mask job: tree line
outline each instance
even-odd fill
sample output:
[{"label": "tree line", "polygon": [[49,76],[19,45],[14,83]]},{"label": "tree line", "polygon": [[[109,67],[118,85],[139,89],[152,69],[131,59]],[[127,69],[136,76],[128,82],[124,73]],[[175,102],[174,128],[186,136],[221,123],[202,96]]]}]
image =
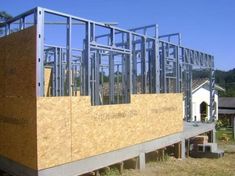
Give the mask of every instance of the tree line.
[{"label": "tree line", "polygon": [[234,69],[227,71],[216,70],[215,73],[216,83],[222,87],[226,89],[226,91],[224,92],[219,92],[220,97],[221,96],[230,97],[235,97],[235,67]]}]

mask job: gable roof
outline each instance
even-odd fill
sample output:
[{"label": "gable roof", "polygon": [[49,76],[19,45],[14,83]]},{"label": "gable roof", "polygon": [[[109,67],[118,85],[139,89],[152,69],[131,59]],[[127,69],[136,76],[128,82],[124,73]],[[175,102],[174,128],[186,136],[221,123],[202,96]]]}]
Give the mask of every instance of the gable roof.
[{"label": "gable roof", "polygon": [[202,86],[203,85],[208,81],[209,82],[207,78],[201,78],[197,79],[193,79],[192,82],[192,90],[198,89],[197,88]]},{"label": "gable roof", "polygon": [[219,108],[234,108],[235,110],[235,97],[219,97],[219,106],[218,104]]},{"label": "gable roof", "polygon": [[[196,79],[192,80],[192,91],[194,92],[203,86],[203,85],[208,84],[209,84],[209,82],[208,78],[198,78],[200,79]],[[215,89],[222,91],[225,91],[225,89],[220,86],[216,84],[215,85]]]}]

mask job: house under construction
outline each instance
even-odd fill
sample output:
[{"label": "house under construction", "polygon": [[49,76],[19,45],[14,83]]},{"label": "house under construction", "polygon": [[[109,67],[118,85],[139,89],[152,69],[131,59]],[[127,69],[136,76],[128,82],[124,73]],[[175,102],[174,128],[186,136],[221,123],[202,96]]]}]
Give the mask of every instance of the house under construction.
[{"label": "house under construction", "polygon": [[[0,158],[0,169],[16,175],[25,176],[73,176],[83,174],[137,157],[140,168],[144,168],[146,154],[173,144],[178,146],[178,155],[184,159],[191,138],[204,133],[209,133],[209,139],[212,143],[215,137],[213,121],[215,117],[214,98],[215,91],[214,64],[214,57],[209,54],[187,48],[181,45],[181,37],[180,33],[158,36],[158,25],[152,25],[125,30],[111,24],[97,22],[43,8],[37,7],[14,18],[0,25]],[[210,123],[201,124],[197,128],[190,122],[192,118],[192,78],[195,70],[203,70],[207,73],[210,80]]]}]

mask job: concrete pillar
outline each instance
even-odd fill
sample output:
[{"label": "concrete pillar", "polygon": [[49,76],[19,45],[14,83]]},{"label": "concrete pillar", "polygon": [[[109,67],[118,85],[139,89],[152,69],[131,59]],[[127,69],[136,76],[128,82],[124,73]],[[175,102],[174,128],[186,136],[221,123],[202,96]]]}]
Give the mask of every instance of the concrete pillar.
[{"label": "concrete pillar", "polygon": [[95,170],[95,176],[100,176],[100,173],[98,169],[96,172]]},{"label": "concrete pillar", "polygon": [[190,152],[190,137],[187,141],[187,147],[186,156],[188,159]]},{"label": "concrete pillar", "polygon": [[183,159],[187,158],[185,156],[186,149],[185,151],[185,140],[184,138],[181,142],[181,158]]},{"label": "concrete pillar", "polygon": [[139,169],[141,170],[145,169],[145,153],[140,153],[139,158],[138,162],[139,160]]},{"label": "concrete pillar", "polygon": [[211,142],[216,143],[216,129],[214,128],[212,132],[212,139],[213,141]]}]

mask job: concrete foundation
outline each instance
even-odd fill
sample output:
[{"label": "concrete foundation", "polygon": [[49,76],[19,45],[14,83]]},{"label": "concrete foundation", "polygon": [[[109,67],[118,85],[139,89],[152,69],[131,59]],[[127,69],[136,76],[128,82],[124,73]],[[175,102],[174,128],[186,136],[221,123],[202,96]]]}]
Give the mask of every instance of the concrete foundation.
[{"label": "concrete foundation", "polygon": [[0,169],[10,173],[14,175],[21,176],[66,176],[72,176],[84,174],[89,172],[127,160],[133,158],[138,157],[139,165],[139,169],[145,169],[145,154],[165,147],[176,143],[180,143],[181,158],[184,159],[185,157],[185,140],[203,133],[215,130],[214,129],[214,124],[199,124],[196,126],[192,123],[184,123],[184,132],[178,133],[153,140],[143,143],[124,148],[114,151],[95,156],[73,162],[58,166],[47,169],[37,171],[18,164],[13,161],[7,159],[3,157],[0,157]]}]

